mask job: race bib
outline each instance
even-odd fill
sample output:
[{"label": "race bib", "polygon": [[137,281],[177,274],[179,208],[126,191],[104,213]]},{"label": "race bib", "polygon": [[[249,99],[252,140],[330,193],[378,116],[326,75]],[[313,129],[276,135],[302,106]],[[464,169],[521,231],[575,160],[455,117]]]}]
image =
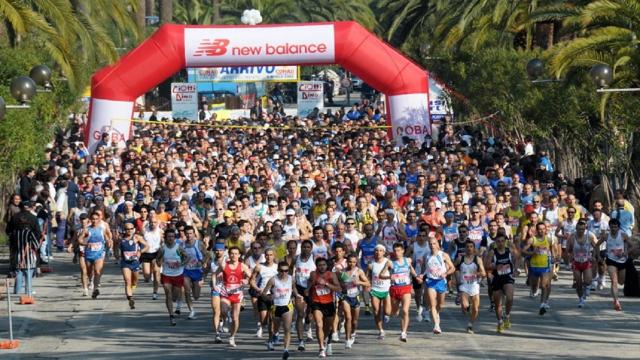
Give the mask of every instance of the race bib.
[{"label": "race bib", "polygon": [[138,259],[137,252],[135,251],[127,251],[123,253],[123,255],[126,261],[137,261]]},{"label": "race bib", "polygon": [[548,248],[544,247],[537,247],[536,249],[535,247],[534,253],[538,255],[548,255],[549,251]]},{"label": "race bib", "polygon": [[409,278],[409,274],[405,273],[402,273],[398,274],[392,274],[391,277],[392,280],[395,285],[406,285],[410,283]]},{"label": "race bib", "polygon": [[509,264],[498,264],[496,268],[497,274],[500,275],[510,275],[511,273],[511,265]]},{"label": "race bib", "polygon": [[464,275],[463,276],[463,282],[467,283],[468,284],[475,283],[476,281],[476,275],[472,274],[466,274]]},{"label": "race bib", "polygon": [[372,280],[373,285],[377,287],[383,287],[385,286],[385,282],[384,280],[379,278],[378,276],[374,276]]},{"label": "race bib", "polygon": [[580,263],[584,263],[590,260],[586,253],[577,253],[574,258],[575,261]]},{"label": "race bib", "polygon": [[103,243],[101,242],[92,242],[87,245],[90,251],[101,251],[103,248]]},{"label": "race bib", "polygon": [[358,295],[359,291],[357,286],[352,283],[351,284],[347,286],[347,295],[350,297],[354,297]]},{"label": "race bib", "polygon": [[320,296],[327,295],[331,293],[331,290],[327,287],[323,285],[318,285],[320,286],[315,286],[315,290],[317,295]]},{"label": "race bib", "polygon": [[181,264],[181,262],[179,261],[169,261],[168,260],[167,265],[170,269],[176,269],[180,268]]}]

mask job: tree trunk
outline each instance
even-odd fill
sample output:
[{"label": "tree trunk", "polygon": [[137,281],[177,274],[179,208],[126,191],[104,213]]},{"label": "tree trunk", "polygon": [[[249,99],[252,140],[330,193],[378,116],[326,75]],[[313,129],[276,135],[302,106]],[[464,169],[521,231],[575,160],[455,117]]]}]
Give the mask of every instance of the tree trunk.
[{"label": "tree trunk", "polygon": [[555,24],[553,21],[549,23],[547,27],[547,36],[546,43],[547,49],[553,48],[554,40]]},{"label": "tree trunk", "polygon": [[220,20],[220,0],[211,0],[211,2],[213,10],[213,24],[218,24]]},{"label": "tree trunk", "polygon": [[173,12],[172,1],[174,0],[160,0],[160,24],[170,23],[172,22]]},{"label": "tree trunk", "polygon": [[138,31],[138,38],[143,38],[144,36],[144,30],[146,22],[145,23],[146,7],[147,0],[138,0],[138,6],[137,10],[135,14],[135,18]]}]

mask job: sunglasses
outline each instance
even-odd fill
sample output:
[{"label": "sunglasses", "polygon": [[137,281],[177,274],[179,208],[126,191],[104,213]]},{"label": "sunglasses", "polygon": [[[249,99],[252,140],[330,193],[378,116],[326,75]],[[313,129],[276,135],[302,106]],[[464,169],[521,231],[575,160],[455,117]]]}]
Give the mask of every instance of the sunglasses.
[{"label": "sunglasses", "polygon": [[287,272],[290,270],[288,269],[284,269],[280,268],[282,269],[278,269],[278,272],[282,273]]}]

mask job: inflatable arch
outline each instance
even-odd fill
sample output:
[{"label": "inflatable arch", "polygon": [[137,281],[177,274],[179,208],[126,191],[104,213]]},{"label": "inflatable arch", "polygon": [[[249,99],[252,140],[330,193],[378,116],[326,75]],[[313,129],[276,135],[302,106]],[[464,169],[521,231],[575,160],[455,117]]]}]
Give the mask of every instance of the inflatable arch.
[{"label": "inflatable arch", "polygon": [[129,137],[135,99],[185,67],[276,65],[305,65],[338,64],[360,77],[365,82],[387,96],[388,124],[396,141],[400,141],[404,135],[421,140],[431,131],[428,106],[428,73],[354,21],[340,22],[246,26],[199,26],[167,24],[162,26],[151,36],[117,62],[100,70],[93,76],[88,130],[85,135],[88,146],[92,150],[104,132],[110,133],[114,142],[122,146]]}]

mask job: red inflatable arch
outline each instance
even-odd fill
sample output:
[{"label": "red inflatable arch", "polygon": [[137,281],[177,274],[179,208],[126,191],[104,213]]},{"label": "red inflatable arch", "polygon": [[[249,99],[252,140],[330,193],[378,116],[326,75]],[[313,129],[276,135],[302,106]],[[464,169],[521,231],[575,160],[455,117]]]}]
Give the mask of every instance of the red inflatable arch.
[{"label": "red inflatable arch", "polygon": [[120,146],[130,135],[131,122],[124,120],[132,117],[135,99],[185,67],[279,65],[338,64],[357,75],[374,88],[387,95],[388,122],[392,127],[393,136],[398,142],[404,135],[421,140],[431,130],[428,111],[428,73],[357,23],[349,21],[344,22],[246,26],[193,26],[166,24],[162,26],[151,36],[113,65],[101,69],[92,78],[90,117],[86,140],[91,150],[100,139],[102,133],[109,132]]}]

